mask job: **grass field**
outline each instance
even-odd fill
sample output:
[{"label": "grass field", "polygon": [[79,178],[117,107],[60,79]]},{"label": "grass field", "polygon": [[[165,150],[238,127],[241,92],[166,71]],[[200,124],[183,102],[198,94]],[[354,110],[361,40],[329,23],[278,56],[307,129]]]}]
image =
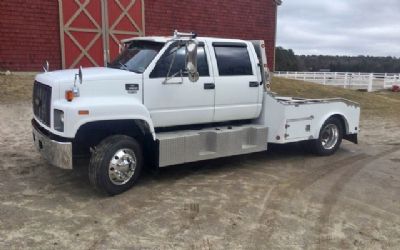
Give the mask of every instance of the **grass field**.
[{"label": "grass field", "polygon": [[[272,91],[284,96],[291,96],[307,98],[326,98],[339,97],[348,99],[360,103],[362,110],[362,118],[381,117],[400,120],[400,93],[395,93],[388,91],[373,92],[371,93],[363,92],[335,87],[326,86],[295,80],[280,78],[274,78],[272,82]],[[0,103],[10,103],[18,100],[25,101],[30,100],[32,91],[33,75],[14,75],[4,76],[0,76],[0,85],[1,89],[0,94]]]},{"label": "grass field", "polygon": [[396,93],[389,91],[382,91],[369,93],[355,90],[351,90],[337,87],[326,86],[295,80],[280,78],[274,78],[271,87],[272,91],[284,96],[293,96],[305,98],[329,98],[340,97],[357,102],[361,105],[362,113],[362,118],[380,117],[400,120],[400,93]]},{"label": "grass field", "polygon": [[11,75],[7,76],[3,75],[0,75],[0,103],[12,103],[16,101],[26,101],[31,99],[32,95],[32,88],[34,79],[34,75]]}]

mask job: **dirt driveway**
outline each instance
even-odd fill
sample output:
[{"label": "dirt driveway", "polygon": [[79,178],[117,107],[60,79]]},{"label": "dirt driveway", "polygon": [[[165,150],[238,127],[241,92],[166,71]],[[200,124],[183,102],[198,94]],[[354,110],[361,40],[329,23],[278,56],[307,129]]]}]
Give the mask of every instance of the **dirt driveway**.
[{"label": "dirt driveway", "polygon": [[363,121],[361,145],[345,143],[336,155],[324,159],[309,154],[296,145],[273,148],[268,152],[203,162],[164,169],[157,175],[145,174],[137,186],[124,194],[114,197],[104,197],[95,192],[84,177],[75,173],[54,168],[46,164],[34,150],[31,137],[30,122],[32,116],[30,102],[26,100],[0,103],[0,249],[34,248],[39,249],[296,249],[398,249],[400,245],[400,135],[398,123],[374,119]]}]

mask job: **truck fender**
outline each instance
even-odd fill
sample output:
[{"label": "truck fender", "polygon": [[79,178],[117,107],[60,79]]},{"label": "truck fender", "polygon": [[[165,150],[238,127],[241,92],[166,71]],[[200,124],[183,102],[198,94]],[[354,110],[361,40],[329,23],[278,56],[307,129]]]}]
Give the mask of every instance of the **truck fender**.
[{"label": "truck fender", "polygon": [[[154,126],[148,110],[138,99],[129,97],[110,98],[104,97],[90,97],[88,98],[77,98],[73,105],[63,105],[68,117],[65,118],[71,121],[65,125],[72,124],[72,127],[67,129],[72,138],[74,137],[81,126],[92,122],[103,121],[114,121],[131,120],[142,121],[148,128],[154,141],[156,139]],[[79,115],[79,110],[88,110],[89,115]]]},{"label": "truck fender", "polygon": [[343,136],[347,135],[349,130],[349,126],[348,121],[346,117],[343,113],[337,112],[331,112],[329,113],[328,113],[323,116],[322,116],[321,120],[318,121],[317,126],[318,129],[316,131],[314,135],[314,138],[318,138],[319,137],[319,133],[324,123],[331,117],[338,117],[342,122],[343,127],[344,131],[343,132]]}]

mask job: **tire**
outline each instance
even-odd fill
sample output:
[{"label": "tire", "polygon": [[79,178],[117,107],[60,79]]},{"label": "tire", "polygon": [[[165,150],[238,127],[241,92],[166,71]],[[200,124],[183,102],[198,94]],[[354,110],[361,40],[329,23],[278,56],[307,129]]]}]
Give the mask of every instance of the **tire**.
[{"label": "tire", "polygon": [[334,117],[330,117],[322,126],[319,134],[319,138],[316,140],[310,141],[310,145],[313,152],[314,153],[320,156],[328,156],[333,154],[337,151],[341,144],[343,137],[343,127],[341,122],[338,118]]},{"label": "tire", "polygon": [[143,155],[141,146],[135,139],[128,136],[120,135],[115,135],[107,138],[100,142],[92,153],[89,165],[89,179],[91,184],[97,189],[110,195],[117,195],[131,188],[136,182],[143,167]]}]

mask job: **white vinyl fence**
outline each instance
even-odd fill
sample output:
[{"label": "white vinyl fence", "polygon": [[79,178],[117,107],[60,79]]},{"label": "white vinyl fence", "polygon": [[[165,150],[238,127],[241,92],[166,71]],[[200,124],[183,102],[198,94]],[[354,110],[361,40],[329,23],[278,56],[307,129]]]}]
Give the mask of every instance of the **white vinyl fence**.
[{"label": "white vinyl fence", "polygon": [[337,72],[275,72],[274,76],[317,83],[320,84],[332,86],[338,86],[346,88],[357,89],[364,89],[370,92],[370,91],[382,89],[387,89],[392,88],[393,85],[400,85],[400,74],[398,73],[395,74],[391,73],[359,73]]}]

